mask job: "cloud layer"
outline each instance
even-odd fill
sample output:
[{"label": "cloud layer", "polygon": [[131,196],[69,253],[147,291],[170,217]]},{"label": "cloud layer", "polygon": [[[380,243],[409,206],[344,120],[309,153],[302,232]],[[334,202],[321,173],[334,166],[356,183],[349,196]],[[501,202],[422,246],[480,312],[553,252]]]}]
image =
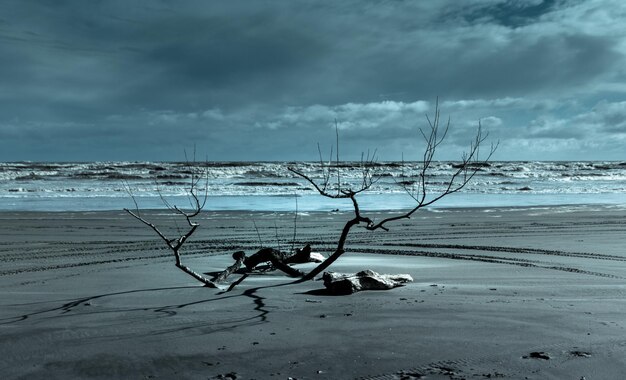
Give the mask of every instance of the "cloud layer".
[{"label": "cloud layer", "polygon": [[424,114],[432,112],[438,95],[444,116],[451,116],[453,131],[441,158],[457,158],[480,122],[493,139],[502,141],[496,159],[625,159],[626,129],[624,102],[626,91],[626,3],[620,0],[540,1],[483,0],[420,2],[376,1],[287,1],[173,2],[157,1],[58,2],[9,0],[0,4],[0,134],[0,160],[179,160],[182,150],[195,144],[213,160],[273,160],[316,159],[316,143],[332,145],[336,119],[347,159],[375,147],[383,159],[399,159],[400,154],[420,151],[419,128],[427,126]]}]

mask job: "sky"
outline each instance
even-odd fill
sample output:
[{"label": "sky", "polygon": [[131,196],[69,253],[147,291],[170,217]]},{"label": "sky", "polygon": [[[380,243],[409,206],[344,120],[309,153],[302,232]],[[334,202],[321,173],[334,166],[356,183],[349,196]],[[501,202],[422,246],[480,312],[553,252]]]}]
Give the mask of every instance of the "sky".
[{"label": "sky", "polygon": [[326,160],[339,132],[340,160],[360,159],[361,153],[376,150],[379,161],[420,159],[425,144],[419,130],[428,127],[426,114],[432,117],[437,100],[443,120],[450,119],[450,130],[435,159],[458,160],[471,141],[479,124],[488,135],[485,144],[500,142],[494,160],[626,160],[626,1],[620,0],[483,0],[271,1],[47,0],[0,0],[0,161],[163,161],[184,159],[184,152],[195,148],[199,156],[210,161],[317,160],[319,146]]}]

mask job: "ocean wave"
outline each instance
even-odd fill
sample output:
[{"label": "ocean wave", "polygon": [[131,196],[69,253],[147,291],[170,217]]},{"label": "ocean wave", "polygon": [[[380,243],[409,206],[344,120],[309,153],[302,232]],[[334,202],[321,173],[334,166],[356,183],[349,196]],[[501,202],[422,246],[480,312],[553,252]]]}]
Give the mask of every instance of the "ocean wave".
[{"label": "ocean wave", "polygon": [[[192,164],[181,162],[102,162],[80,163],[45,163],[20,162],[16,163],[0,163],[0,203],[3,197],[80,197],[85,196],[114,197],[127,196],[125,186],[129,185],[138,196],[158,196],[159,192],[169,196],[185,195],[188,190],[192,176],[207,176],[208,191],[215,196],[293,196],[294,191],[314,195],[314,191],[309,184],[286,168],[293,166],[316,181],[322,181],[324,177],[324,167],[318,162],[207,162]],[[466,194],[617,194],[623,196],[626,185],[626,161],[552,162],[529,161],[515,162],[497,161],[473,165],[478,171],[473,179],[462,191]],[[402,186],[412,187],[419,176],[421,162],[382,162],[375,165],[374,176],[378,179],[367,193],[396,195],[406,193]],[[451,175],[458,170],[459,162],[433,162],[426,179],[427,191],[433,194],[444,190]],[[335,181],[338,169],[343,186],[358,189],[362,182],[361,162],[344,162],[332,169]]]},{"label": "ocean wave", "polygon": [[37,174],[31,172],[30,174],[17,176],[14,179],[14,180],[19,181],[38,180],[42,180],[46,178],[45,177],[41,175],[37,175]]},{"label": "ocean wave", "polygon": [[234,185],[239,186],[255,186],[253,187],[274,186],[284,187],[293,186],[300,186],[300,183],[294,182],[267,182],[253,181],[249,181],[247,182],[238,182],[234,183]]}]

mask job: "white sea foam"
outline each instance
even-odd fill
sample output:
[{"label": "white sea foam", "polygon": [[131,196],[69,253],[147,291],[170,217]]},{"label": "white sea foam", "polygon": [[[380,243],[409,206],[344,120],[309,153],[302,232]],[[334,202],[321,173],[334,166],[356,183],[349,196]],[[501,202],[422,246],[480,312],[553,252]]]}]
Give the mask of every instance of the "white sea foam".
[{"label": "white sea foam", "polygon": [[[154,208],[162,207],[160,195],[177,200],[184,200],[192,176],[204,172],[207,178],[198,183],[201,192],[205,191],[220,202],[207,205],[211,209],[293,209],[294,197],[299,196],[301,210],[332,209],[338,208],[318,197],[312,186],[287,169],[291,164],[313,178],[322,179],[320,163],[250,162],[202,163],[192,167],[184,163],[139,162],[54,163],[0,163],[0,210],[75,209],[120,209],[124,201],[130,199],[127,189],[131,190],[138,200]],[[493,162],[480,167],[476,175],[463,191],[438,203],[447,207],[512,206],[591,203],[626,204],[626,162]],[[398,183],[404,183],[409,191],[420,168],[418,163],[384,162],[378,164],[373,173],[380,178],[369,191],[361,197],[363,202],[376,209],[390,209],[410,207],[412,200]],[[447,181],[455,170],[455,162],[435,162],[426,181],[430,193],[442,192]],[[362,180],[360,163],[343,163],[334,169],[333,180],[338,175],[343,187],[357,188]]]}]

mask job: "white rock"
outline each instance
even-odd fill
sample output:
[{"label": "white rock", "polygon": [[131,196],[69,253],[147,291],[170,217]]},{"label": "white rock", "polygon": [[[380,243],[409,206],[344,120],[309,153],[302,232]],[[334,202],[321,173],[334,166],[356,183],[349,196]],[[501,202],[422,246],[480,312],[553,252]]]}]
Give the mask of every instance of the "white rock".
[{"label": "white rock", "polygon": [[379,274],[370,270],[365,270],[354,274],[350,274],[331,272],[324,272],[323,279],[325,287],[333,294],[350,294],[364,290],[386,290],[401,286],[405,283],[414,281],[410,275],[406,274],[388,275],[390,274]]}]

